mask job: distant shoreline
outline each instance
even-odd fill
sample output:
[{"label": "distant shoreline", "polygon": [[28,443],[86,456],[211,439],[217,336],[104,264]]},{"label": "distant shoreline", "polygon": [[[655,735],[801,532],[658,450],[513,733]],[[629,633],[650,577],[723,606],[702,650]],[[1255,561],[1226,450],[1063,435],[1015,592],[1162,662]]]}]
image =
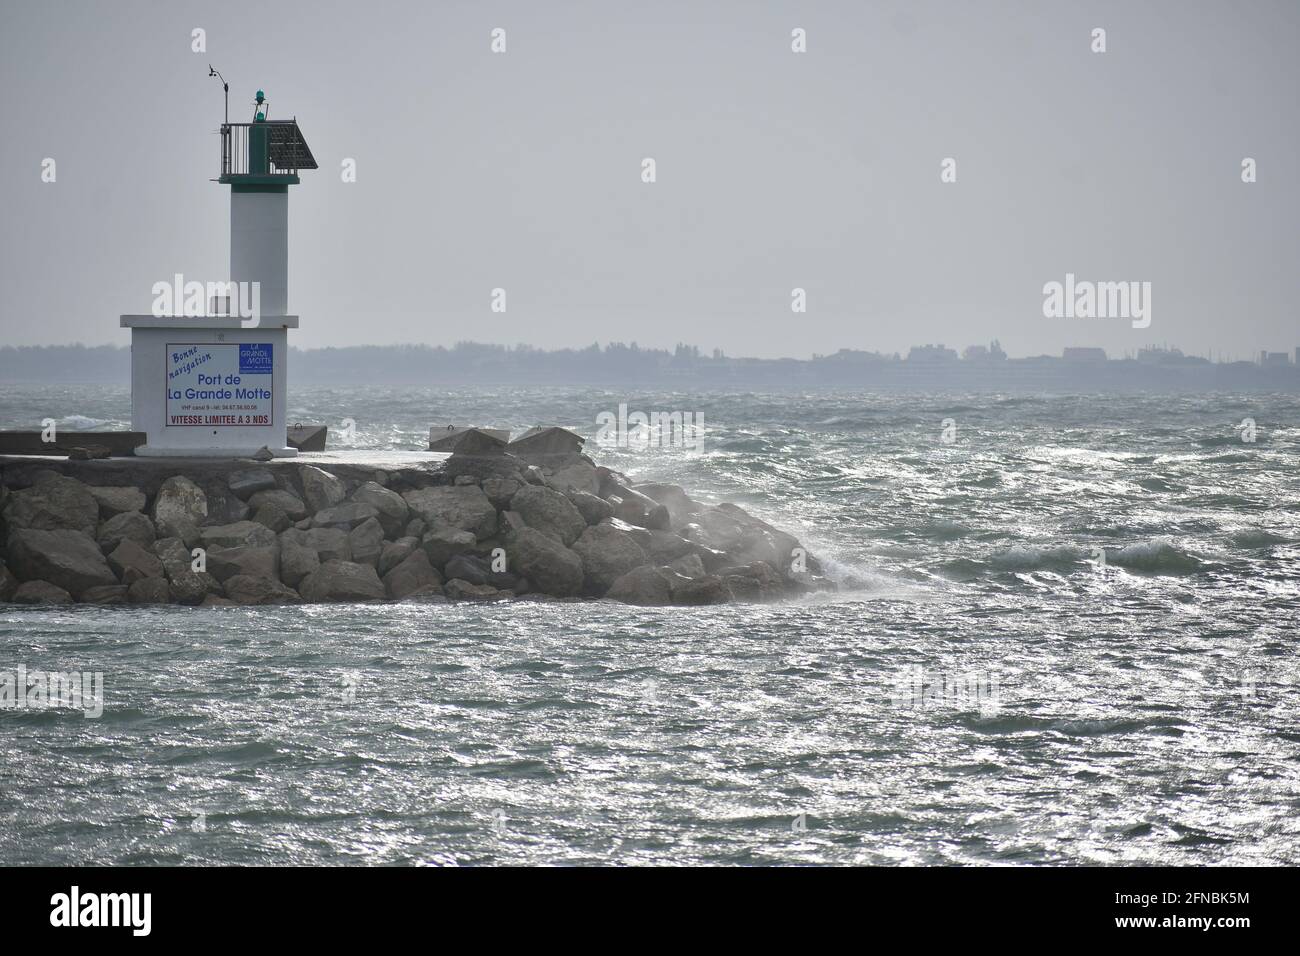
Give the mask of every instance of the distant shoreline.
[{"label": "distant shoreline", "polygon": [[[1252,362],[1213,362],[1171,350],[1147,350],[1138,358],[1111,359],[1089,350],[1072,350],[1074,357],[1042,356],[1015,358],[984,354],[959,358],[955,351],[923,346],[904,356],[847,350],[810,359],[735,358],[682,345],[672,352],[620,344],[548,351],[525,346],[509,347],[464,342],[450,348],[422,345],[291,349],[291,378],[295,385],[453,386],[484,385],[654,386],[668,388],[782,388],[855,387],[910,390],[917,389],[1124,391],[1300,391],[1300,368],[1284,352],[1273,355],[1273,366]],[[0,346],[0,384],[130,384],[129,346]]]}]

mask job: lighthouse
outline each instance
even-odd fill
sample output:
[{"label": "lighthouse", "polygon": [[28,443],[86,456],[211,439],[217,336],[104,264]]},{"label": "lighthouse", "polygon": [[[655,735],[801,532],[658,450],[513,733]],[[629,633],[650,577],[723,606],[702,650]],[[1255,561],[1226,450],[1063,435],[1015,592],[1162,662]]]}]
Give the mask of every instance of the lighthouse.
[{"label": "lighthouse", "polygon": [[288,299],[288,187],[300,184],[299,171],[318,167],[295,119],[271,119],[266,94],[258,89],[249,123],[223,122],[220,131],[220,173],[217,182],[230,188],[230,251],[228,275],[212,281],[189,279],[179,274],[155,284],[152,313],[121,316],[121,325],[132,334],[132,428],[147,435],[135,454],[148,457],[251,457],[264,447],[275,457],[292,457],[298,452],[286,444],[287,330],[298,327],[298,316],[290,313]]}]

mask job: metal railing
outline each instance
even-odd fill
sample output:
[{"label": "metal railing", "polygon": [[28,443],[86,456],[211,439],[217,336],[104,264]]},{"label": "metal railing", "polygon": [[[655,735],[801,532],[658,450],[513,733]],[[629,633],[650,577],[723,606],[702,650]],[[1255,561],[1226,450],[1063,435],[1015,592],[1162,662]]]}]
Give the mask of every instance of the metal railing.
[{"label": "metal railing", "polygon": [[[221,176],[258,174],[263,175],[295,175],[299,169],[315,169],[316,163],[304,140],[295,120],[270,120],[259,123],[226,123],[220,128],[221,150]],[[251,154],[250,149],[257,150],[257,155]],[[260,128],[254,136],[253,129]]]}]

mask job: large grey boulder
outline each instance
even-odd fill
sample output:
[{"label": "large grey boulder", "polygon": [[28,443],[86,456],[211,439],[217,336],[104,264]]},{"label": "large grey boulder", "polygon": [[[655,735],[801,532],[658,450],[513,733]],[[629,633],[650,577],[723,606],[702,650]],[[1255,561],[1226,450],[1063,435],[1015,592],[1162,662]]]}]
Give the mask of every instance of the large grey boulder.
[{"label": "large grey boulder", "polygon": [[661,530],[649,530],[641,542],[651,562],[657,565],[665,565],[687,555],[695,554],[700,550],[698,545],[669,531]]},{"label": "large grey boulder", "polygon": [[260,491],[276,489],[277,485],[275,478],[269,469],[262,467],[257,467],[233,472],[227,477],[227,483],[231,492],[246,501],[254,494]]},{"label": "large grey boulder", "polygon": [[4,522],[9,530],[28,529],[48,531],[61,530],[78,531],[91,536],[95,534],[99,520],[100,506],[88,487],[78,480],[60,475],[47,478],[31,488],[16,492],[9,496],[3,512]]},{"label": "large grey boulder", "polygon": [[614,516],[630,524],[652,529],[670,530],[671,518],[667,508],[642,493],[626,487],[616,487],[613,493],[605,496],[607,501],[613,506]]},{"label": "large grey boulder", "polygon": [[314,548],[308,547],[302,539],[301,533],[293,537],[287,532],[280,536],[280,578],[291,587],[298,587],[303,578],[317,570],[320,566],[319,554]]},{"label": "large grey boulder", "polygon": [[627,534],[645,550],[651,549],[653,541],[652,532],[644,527],[633,525],[614,517],[601,522]]},{"label": "large grey boulder", "polygon": [[128,601],[128,587],[124,585],[103,585],[88,589],[80,596],[80,603],[103,606],[118,605],[125,605]]},{"label": "large grey boulder", "polygon": [[252,520],[265,526],[277,534],[293,526],[293,522],[282,508],[273,502],[264,502],[256,510],[252,516]]},{"label": "large grey boulder", "polygon": [[595,525],[614,516],[614,508],[610,503],[595,495],[584,491],[570,491],[567,496],[573,503],[588,525]]},{"label": "large grey boulder", "polygon": [[132,604],[165,604],[170,603],[171,593],[168,581],[163,577],[144,577],[136,580],[129,585],[127,595],[128,602]]},{"label": "large grey boulder", "polygon": [[193,565],[195,557],[191,550],[187,548],[181,539],[174,537],[159,537],[154,542],[150,549],[162,562],[166,573],[169,577],[174,573],[194,570]]},{"label": "large grey boulder", "polygon": [[442,474],[452,481],[464,476],[472,477],[481,482],[490,478],[505,478],[523,482],[523,463],[513,455],[498,452],[490,454],[465,454],[458,451],[445,461],[442,466]]},{"label": "large grey boulder", "polygon": [[270,547],[275,545],[277,538],[275,532],[259,522],[244,520],[225,525],[205,527],[200,529],[200,536],[204,547],[209,550],[245,547]]},{"label": "large grey boulder", "polygon": [[562,494],[544,486],[526,485],[518,490],[511,500],[510,510],[521,516],[528,526],[553,538],[566,546],[572,545],[587,527],[587,523],[573,503]]},{"label": "large grey boulder", "polygon": [[631,489],[648,497],[667,508],[673,527],[688,523],[703,507],[691,498],[680,485],[654,482],[632,484]]},{"label": "large grey boulder", "polygon": [[389,597],[396,600],[402,600],[413,594],[442,585],[442,579],[437,570],[433,568],[424,552],[420,550],[413,550],[404,561],[387,573],[382,580]]},{"label": "large grey boulder", "polygon": [[724,504],[715,507],[702,509],[691,523],[681,527],[680,535],[715,550],[725,552],[733,565],[747,566],[760,561],[779,569],[789,567],[793,550],[800,545],[795,537],[756,518],[734,504]]},{"label": "large grey boulder", "polygon": [[[258,576],[244,575],[237,575],[226,581],[226,592],[231,602],[242,605],[275,605],[300,603],[301,599],[297,592],[275,579]],[[203,601],[204,606],[214,606],[221,602],[210,596]]]},{"label": "large grey boulder", "polygon": [[299,472],[303,487],[305,503],[313,513],[343,502],[346,497],[346,487],[342,480],[314,466],[303,465]]},{"label": "large grey boulder", "polygon": [[277,543],[267,546],[246,546],[213,550],[207,553],[207,569],[216,579],[224,584],[232,577],[240,575],[269,577],[278,579],[280,575],[280,549]]},{"label": "large grey boulder", "polygon": [[130,486],[114,486],[110,487],[88,486],[87,490],[98,502],[101,519],[107,520],[119,514],[133,512],[144,512],[147,502],[146,494],[138,488]]},{"label": "large grey boulder", "polygon": [[420,548],[420,538],[413,536],[404,536],[393,542],[384,542],[377,565],[377,571],[382,578],[390,571],[404,561],[412,552]]},{"label": "large grey boulder", "polygon": [[168,573],[168,579],[170,583],[172,600],[183,605],[199,605],[211,592],[207,582],[209,575],[187,571],[173,576]]},{"label": "large grey boulder", "polygon": [[496,509],[501,510],[508,508],[511,499],[521,486],[521,482],[512,478],[489,477],[483,480],[481,484],[482,489]]},{"label": "large grey boulder", "polygon": [[12,596],[11,601],[16,604],[37,605],[45,605],[70,604],[73,600],[72,595],[66,590],[51,583],[41,580],[32,580],[20,584]]},{"label": "large grey boulder", "polygon": [[545,478],[547,486],[561,492],[580,491],[597,495],[600,489],[600,479],[595,466],[583,460],[579,460],[565,467],[558,469]]},{"label": "large grey boulder", "polygon": [[89,534],[68,529],[50,530],[19,528],[9,535],[7,565],[18,578],[27,581],[39,580],[51,583],[77,596],[92,587],[119,583],[98,545]]},{"label": "large grey boulder", "polygon": [[378,510],[372,506],[364,503],[347,502],[318,510],[312,519],[312,527],[329,527],[349,531],[367,521],[378,517]]},{"label": "large grey boulder", "polygon": [[448,579],[459,579],[477,585],[487,585],[492,574],[489,562],[473,554],[459,554],[448,560],[443,570],[444,576]]},{"label": "large grey boulder", "polygon": [[280,489],[255,492],[248,500],[249,507],[255,513],[267,504],[272,504],[282,511],[293,521],[299,521],[310,516],[306,505],[299,497],[288,491]]},{"label": "large grey boulder", "polygon": [[401,534],[410,518],[410,510],[405,500],[397,493],[372,480],[362,484],[352,493],[351,500],[355,503],[367,505],[373,508],[386,536],[392,538]]},{"label": "large grey boulder", "polygon": [[186,477],[177,475],[166,479],[162,484],[155,498],[150,514],[154,522],[159,537],[178,537],[189,547],[193,547],[201,540],[197,529],[206,521],[208,514],[208,505],[206,496],[202,489]]},{"label": "large grey boulder", "polygon": [[342,561],[327,561],[320,568],[302,580],[299,591],[304,600],[315,602],[349,602],[383,600],[386,596],[386,591],[373,566]]},{"label": "large grey boulder", "polygon": [[145,548],[151,548],[157,536],[153,524],[148,517],[137,511],[120,513],[103,522],[99,529],[97,539],[101,548],[106,554],[112,552],[123,540],[131,540]]},{"label": "large grey boulder", "polygon": [[229,489],[225,481],[220,476],[210,476],[202,482],[201,487],[205,494],[208,505],[207,524],[224,525],[247,520],[252,513],[248,504]]},{"label": "large grey boulder", "polygon": [[116,548],[108,556],[108,564],[121,583],[129,586],[144,578],[165,578],[163,563],[152,551],[134,541],[128,539],[120,542]]},{"label": "large grey boulder", "polygon": [[691,553],[670,562],[668,567],[688,578],[700,578],[705,576],[706,570],[699,554]]},{"label": "large grey boulder", "polygon": [[153,551],[162,562],[166,576],[172,584],[174,597],[179,603],[186,604],[200,603],[206,593],[220,593],[221,583],[208,571],[194,571],[194,555],[179,538],[159,538],[154,544]]},{"label": "large grey boulder", "polygon": [[435,528],[424,535],[421,540],[421,547],[434,567],[440,569],[455,555],[471,551],[475,548],[477,540],[473,532],[444,528]]},{"label": "large grey boulder", "polygon": [[528,527],[522,516],[512,511],[507,510],[501,513],[499,519],[499,526],[501,534],[505,536],[518,532]]},{"label": "large grey boulder", "polygon": [[607,598],[630,604],[644,606],[660,606],[672,603],[672,581],[668,573],[649,565],[644,565],[628,572],[616,579],[605,594]]},{"label": "large grey boulder", "polygon": [[468,485],[464,486],[436,486],[404,492],[403,497],[412,511],[432,528],[447,528],[472,532],[480,540],[490,537],[497,531],[497,516],[495,508],[481,487]]},{"label": "large grey boulder", "polygon": [[449,580],[455,578],[476,585],[486,585],[499,589],[523,592],[528,586],[515,574],[508,571],[494,571],[492,561],[487,558],[473,554],[459,554],[447,561],[442,576]]},{"label": "large grey boulder", "polygon": [[572,596],[581,593],[584,578],[583,565],[580,557],[554,539],[529,526],[511,535],[507,549],[508,562],[511,570],[526,577],[536,589],[557,596]]},{"label": "large grey boulder", "polygon": [[384,543],[384,531],[377,517],[371,517],[352,529],[349,535],[349,546],[352,561],[377,567]]},{"label": "large grey boulder", "polygon": [[503,591],[489,585],[476,584],[460,579],[450,579],[442,588],[443,592],[448,599],[455,601],[480,601],[499,600],[512,596],[511,592]]},{"label": "large grey boulder", "polygon": [[0,602],[9,601],[19,585],[19,581],[7,567],[2,560],[0,563]]},{"label": "large grey boulder", "polygon": [[604,594],[618,578],[635,568],[648,562],[644,551],[629,534],[606,524],[586,528],[573,546],[573,550],[581,558],[588,590],[596,594]]},{"label": "large grey boulder", "polygon": [[602,466],[597,466],[596,471],[601,484],[598,493],[600,497],[607,498],[621,488],[631,487],[632,483],[626,476],[615,470]]},{"label": "large grey boulder", "polygon": [[311,528],[304,532],[294,530],[285,532],[286,536],[293,535],[295,539],[309,549],[316,552],[321,562],[334,560],[351,561],[350,539],[347,532],[336,528]]},{"label": "large grey boulder", "polygon": [[193,557],[190,551],[179,538],[171,537],[162,537],[155,541],[152,549],[163,563],[166,574],[170,577],[174,574],[192,570]]},{"label": "large grey boulder", "polygon": [[747,566],[721,569],[718,573],[736,599],[741,601],[768,602],[779,600],[786,596],[786,586],[781,576],[772,566],[762,561],[756,561]]},{"label": "large grey boulder", "polygon": [[707,575],[698,578],[691,578],[674,582],[672,589],[673,603],[681,605],[708,605],[726,603],[734,599],[727,584],[717,575]]}]

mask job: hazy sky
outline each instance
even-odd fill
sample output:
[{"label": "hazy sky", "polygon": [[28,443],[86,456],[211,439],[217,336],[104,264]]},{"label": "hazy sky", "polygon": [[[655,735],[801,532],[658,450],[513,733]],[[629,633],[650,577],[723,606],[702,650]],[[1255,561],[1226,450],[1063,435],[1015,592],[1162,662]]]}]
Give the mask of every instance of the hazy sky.
[{"label": "hazy sky", "polygon": [[[222,93],[209,61],[231,82],[232,119],[247,120],[256,88],[266,89],[275,119],[296,115],[321,167],[290,190],[290,310],[301,315],[298,346],[474,340],[551,347],[618,340],[668,347],[681,340],[733,354],[804,357],[848,347],[896,352],[926,341],[958,346],[998,338],[1012,355],[1058,352],[1065,345],[1102,345],[1115,355],[1155,342],[1240,356],[1300,346],[1300,108],[1300,2],[1247,2],[911,2],[624,2],[111,2],[0,0],[0,344],[127,342],[118,313],[149,311],[156,280],[227,278],[229,188],[216,184]],[[1044,319],[1042,286],[1070,272],[1085,280],[1152,282],[1151,327],[1136,330],[1124,319]],[[489,311],[492,288],[507,289],[507,313]],[[1258,182],[1241,182],[1242,157],[1258,161]],[[792,288],[806,289],[808,313],[791,313]],[[1091,52],[1093,27],[1106,28],[1107,53]],[[939,181],[944,158],[957,160],[957,183]],[[642,158],[655,158],[658,182],[641,182]],[[807,53],[791,52],[792,29],[807,30]],[[495,27],[506,30],[507,53],[489,51]],[[56,159],[57,182],[41,182],[43,158]],[[356,159],[357,182],[341,182],[343,158]],[[191,52],[193,28],[205,28],[207,52]]]}]

